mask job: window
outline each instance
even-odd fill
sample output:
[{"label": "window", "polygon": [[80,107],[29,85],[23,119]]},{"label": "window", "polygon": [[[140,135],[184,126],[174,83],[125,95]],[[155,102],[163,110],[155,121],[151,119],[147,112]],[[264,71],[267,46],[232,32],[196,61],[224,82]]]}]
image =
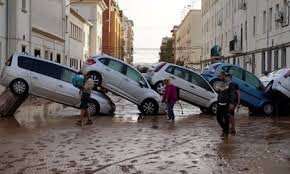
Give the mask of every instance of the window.
[{"label": "window", "polygon": [[258,89],[261,87],[261,84],[258,78],[255,77],[255,76],[248,72],[246,72],[245,81],[246,82],[248,83],[254,87]]},{"label": "window", "polygon": [[50,56],[50,60],[53,61],[53,53],[51,51]]},{"label": "window", "polygon": [[231,74],[235,77],[242,80],[243,73],[242,69],[241,69],[237,67],[232,67],[234,66],[230,67],[229,72]]},{"label": "window", "polygon": [[[280,13],[279,12],[279,4],[276,4],[276,14]],[[276,21],[276,29],[280,28],[279,27],[279,23],[280,22]]]},{"label": "window", "polygon": [[257,35],[256,34],[256,17],[254,15],[253,20],[253,36]]},{"label": "window", "polygon": [[61,80],[69,83],[72,83],[72,79],[76,74],[77,73],[73,71],[65,68],[62,68]]},{"label": "window", "polygon": [[209,91],[213,91],[212,90],[209,86],[207,82],[206,84],[206,81],[198,75],[194,73],[191,72],[190,75],[191,75],[189,79],[189,83],[190,82],[193,84],[205,89]]},{"label": "window", "polygon": [[32,59],[24,57],[18,57],[18,65],[19,67],[27,70],[31,70],[32,71],[33,70],[32,66],[33,62],[32,64],[33,60]]},{"label": "window", "polygon": [[264,11],[263,14],[263,34],[266,33],[266,11]]},{"label": "window", "polygon": [[273,31],[272,30],[272,25],[273,11],[271,7],[269,10],[269,15],[268,24],[269,32]]},{"label": "window", "polygon": [[41,51],[39,49],[35,49],[34,52],[34,56],[36,57],[40,57],[41,55]]},{"label": "window", "polygon": [[70,67],[76,69],[78,69],[78,59],[70,58]]},{"label": "window", "polygon": [[82,42],[83,40],[83,30],[81,28],[76,25],[72,23],[70,23],[71,33],[70,32],[70,37],[77,40]]},{"label": "window", "polygon": [[108,67],[109,67],[114,70],[118,72],[122,73],[123,68],[123,64],[122,63],[111,59],[108,63]]},{"label": "window", "polygon": [[59,54],[57,54],[56,62],[59,63],[61,63],[61,55]]},{"label": "window", "polygon": [[174,67],[173,66],[169,66],[165,71],[169,73],[173,74]]},{"label": "window", "polygon": [[39,60],[33,60],[33,69],[32,71],[51,77],[51,78],[60,79],[60,77],[61,67],[57,65],[50,63]]},{"label": "window", "polygon": [[49,52],[47,51],[45,51],[44,59],[45,57],[45,59],[49,59]]},{"label": "window", "polygon": [[102,58],[98,60],[105,65],[109,64],[108,63],[108,59],[104,58]]},{"label": "window", "polygon": [[278,70],[278,60],[279,50],[275,50],[274,53],[274,70]]},{"label": "window", "polygon": [[26,5],[26,0],[22,0],[22,10],[21,8],[22,12],[26,13],[27,12]]},{"label": "window", "polygon": [[255,74],[255,67],[256,65],[255,54],[252,54],[252,67],[251,65],[252,69],[252,73]]},{"label": "window", "polygon": [[126,74],[125,75],[130,79],[136,82],[138,82],[142,80],[142,76],[135,70],[132,68],[128,66],[127,67]]},{"label": "window", "polygon": [[184,69],[178,68],[176,67],[174,70],[173,74],[178,77],[182,79],[187,80],[189,76],[190,75],[183,70]]},{"label": "window", "polygon": [[21,48],[22,53],[25,53],[26,51],[26,46],[23,45]]},{"label": "window", "polygon": [[248,25],[246,20],[245,23],[245,39],[247,42],[248,35],[247,37],[248,32],[247,34]]},{"label": "window", "polygon": [[267,71],[270,72],[272,71],[272,51],[268,51],[267,64]]},{"label": "window", "polygon": [[286,66],[286,48],[282,48],[281,61],[281,68],[285,68]]},{"label": "window", "polygon": [[261,69],[262,72],[260,73],[265,73],[265,68],[266,70],[265,65],[265,61],[266,63],[265,56],[265,52],[262,52],[261,61],[262,68]]}]

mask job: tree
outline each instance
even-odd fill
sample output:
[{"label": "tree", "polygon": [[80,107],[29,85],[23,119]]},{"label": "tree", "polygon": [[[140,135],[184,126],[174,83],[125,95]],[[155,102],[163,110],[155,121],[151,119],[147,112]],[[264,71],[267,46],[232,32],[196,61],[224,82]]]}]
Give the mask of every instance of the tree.
[{"label": "tree", "polygon": [[166,43],[162,42],[162,44],[160,48],[159,56],[160,56],[159,62],[160,62],[164,61],[162,62],[174,63],[174,55],[173,50],[174,52],[173,45],[173,40],[172,38],[168,38]]}]

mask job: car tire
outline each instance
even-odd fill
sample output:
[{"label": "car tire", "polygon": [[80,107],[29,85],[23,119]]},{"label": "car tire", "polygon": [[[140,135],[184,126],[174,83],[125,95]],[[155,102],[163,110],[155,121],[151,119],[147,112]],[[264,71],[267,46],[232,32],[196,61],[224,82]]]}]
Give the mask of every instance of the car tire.
[{"label": "car tire", "polygon": [[275,107],[273,103],[267,103],[265,104],[264,104],[262,109],[263,113],[264,114],[268,116],[273,115],[274,115],[275,111]]},{"label": "car tire", "polygon": [[214,115],[218,114],[217,113],[217,109],[218,105],[217,107],[217,102],[214,102],[210,107],[210,113]]},{"label": "car tire", "polygon": [[96,89],[97,89],[97,87],[101,86],[102,82],[102,78],[101,74],[100,74],[97,72],[91,72],[90,71],[89,76],[92,80],[94,80],[95,87],[93,88]]},{"label": "car tire", "polygon": [[22,96],[28,95],[29,88],[28,84],[25,80],[21,79],[16,79],[12,81],[10,85],[10,88],[11,90],[15,95]]},{"label": "car tire", "polygon": [[148,115],[156,115],[158,111],[159,107],[157,102],[155,100],[151,99],[148,99],[144,100],[138,108],[139,108],[139,110],[143,113],[141,114]]},{"label": "car tire", "polygon": [[210,83],[210,84],[213,88],[216,92],[217,91],[216,88],[217,81],[218,82],[221,80],[217,79],[213,79]]},{"label": "car tire", "polygon": [[99,114],[100,112],[100,105],[94,100],[90,100],[88,103],[88,111],[90,114],[90,116],[95,116]]},{"label": "car tire", "polygon": [[158,94],[163,95],[165,91],[165,86],[163,82],[161,81],[158,82],[154,85],[154,89]]}]

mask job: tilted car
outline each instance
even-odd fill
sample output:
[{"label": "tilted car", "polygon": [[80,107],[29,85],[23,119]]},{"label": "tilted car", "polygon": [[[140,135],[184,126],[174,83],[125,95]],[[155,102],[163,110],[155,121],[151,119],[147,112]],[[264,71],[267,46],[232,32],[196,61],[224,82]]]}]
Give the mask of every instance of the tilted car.
[{"label": "tilted car", "polygon": [[149,82],[157,92],[161,95],[164,93],[165,87],[163,83],[164,80],[170,78],[172,83],[177,87],[178,91],[178,95],[179,99],[194,105],[200,107],[203,112],[207,112],[216,113],[217,105],[217,94],[211,86],[203,77],[191,70],[180,66],[163,62],[153,65],[147,72],[146,77]]},{"label": "tilted car", "polygon": [[123,62],[123,61],[117,59],[106,55],[100,55],[88,59],[84,64],[81,71],[85,74],[89,74],[91,78],[95,81],[95,86],[101,86],[106,89],[136,104],[141,112],[148,115],[162,113],[164,113],[164,108],[162,107],[161,98],[159,94],[152,90],[146,79],[142,76],[140,72],[138,71],[132,66]]},{"label": "tilted car", "polygon": [[262,112],[267,115],[272,115],[275,111],[275,107],[273,103],[269,97],[265,94],[265,88],[261,81],[254,75],[251,73],[237,66],[231,64],[221,63],[215,63],[203,70],[202,75],[203,76],[208,80],[215,90],[215,86],[219,80],[218,78],[218,74],[222,71],[229,73],[233,75],[233,82],[239,85],[240,89],[241,97],[240,95],[241,103],[242,104],[246,106],[249,107],[250,110],[254,112]]},{"label": "tilted car", "polygon": [[[67,105],[72,107],[79,108],[80,104],[80,90],[72,85],[72,81],[73,75],[74,77],[77,72],[74,70],[54,62],[49,61],[22,54],[15,54],[9,58],[1,74],[1,79],[0,83],[5,86],[10,88],[13,93],[17,95],[25,95],[30,94],[63,104]],[[93,91],[91,94],[91,98],[89,102],[89,111],[92,115],[96,115],[100,113],[105,114],[113,114],[115,110],[115,104],[111,100],[111,99],[101,92]]]},{"label": "tilted car", "polygon": [[290,98],[290,68],[285,68],[273,72],[269,74],[267,75],[269,76],[264,77],[261,79],[264,84],[265,84],[266,88],[265,92],[278,92],[278,94],[283,94],[281,95],[287,98]]}]

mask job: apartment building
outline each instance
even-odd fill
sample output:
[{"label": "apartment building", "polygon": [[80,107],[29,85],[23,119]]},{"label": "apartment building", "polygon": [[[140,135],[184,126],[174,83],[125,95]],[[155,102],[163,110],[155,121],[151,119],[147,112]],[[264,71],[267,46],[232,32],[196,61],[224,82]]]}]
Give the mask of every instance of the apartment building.
[{"label": "apartment building", "polygon": [[201,55],[202,49],[202,33],[201,10],[195,10],[191,9],[187,14],[181,23],[176,30],[176,44],[175,42],[176,53],[175,58],[177,62],[183,62],[184,65],[195,69],[200,69]]},{"label": "apartment building", "polygon": [[[290,0],[202,0],[202,24],[203,28],[202,33],[202,42],[203,48],[202,65],[205,66],[209,63],[220,61],[228,62],[242,67],[260,76],[267,71],[268,72],[285,67],[290,67],[290,59],[286,59],[290,54],[290,33],[289,18]],[[214,50],[221,50],[219,52]]]},{"label": "apartment building", "polygon": [[123,58],[125,62],[130,63],[134,62],[133,61],[133,48],[134,34],[133,29],[134,23],[131,19],[130,21],[126,16],[123,16],[122,21],[122,31],[123,35],[122,40],[122,48],[123,46],[122,58]]}]

